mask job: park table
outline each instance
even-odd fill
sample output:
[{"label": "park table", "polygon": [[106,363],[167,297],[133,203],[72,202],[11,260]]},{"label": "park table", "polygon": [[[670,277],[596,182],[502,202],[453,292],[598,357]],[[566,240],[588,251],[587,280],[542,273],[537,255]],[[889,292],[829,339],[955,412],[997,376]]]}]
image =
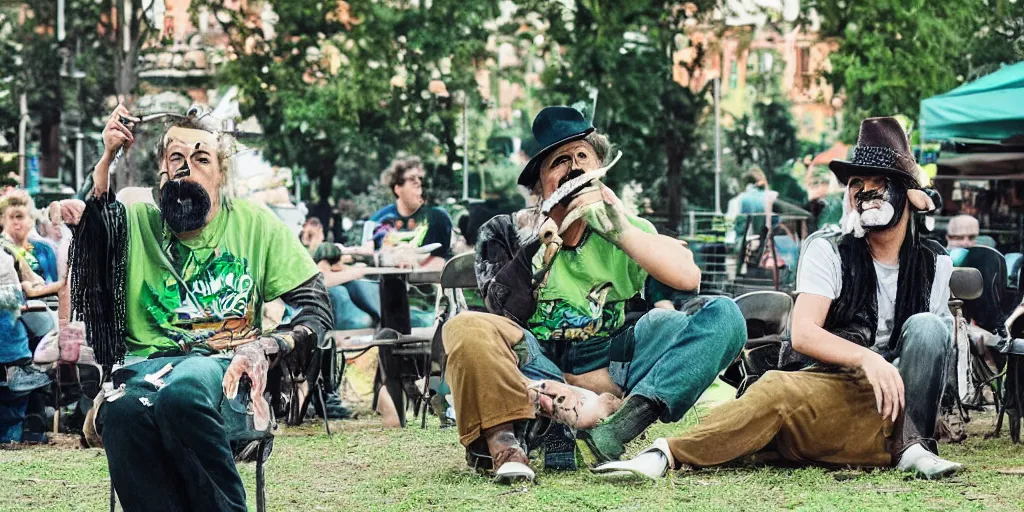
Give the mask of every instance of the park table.
[{"label": "park table", "polygon": [[[401,425],[406,426],[404,392],[402,376],[411,365],[417,375],[429,377],[429,358],[432,335],[424,337],[412,336],[408,286],[424,284],[436,285],[440,283],[440,271],[393,267],[367,267],[365,276],[379,278],[381,306],[380,333],[384,329],[390,329],[402,335],[396,338],[387,339],[376,336],[367,348],[377,347],[379,361],[375,383],[382,381],[395,406]],[[423,365],[425,369],[420,369],[415,360],[421,358],[428,363]],[[377,404],[375,388],[374,409]],[[410,365],[410,357],[414,360]]]}]

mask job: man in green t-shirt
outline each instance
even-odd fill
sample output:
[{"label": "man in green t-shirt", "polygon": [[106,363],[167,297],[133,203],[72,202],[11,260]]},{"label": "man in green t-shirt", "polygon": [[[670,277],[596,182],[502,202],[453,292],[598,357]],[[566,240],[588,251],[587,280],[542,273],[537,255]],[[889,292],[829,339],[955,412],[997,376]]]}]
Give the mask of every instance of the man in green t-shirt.
[{"label": "man in green t-shirt", "polygon": [[[264,396],[268,367],[284,357],[303,365],[332,321],[322,276],[301,244],[270,211],[241,199],[231,199],[234,138],[193,107],[187,116],[177,116],[158,144],[159,204],[138,203],[125,207],[108,191],[109,169],[119,151],[127,151],[135,140],[131,130],[138,121],[120,104],[108,119],[103,133],[104,153],[93,174],[95,187],[85,203],[75,200],[61,202],[62,214],[75,233],[70,256],[73,315],[83,320],[100,364],[107,369],[123,363],[111,376],[113,389],[95,403],[103,406],[92,416],[107,453],[110,476],[125,511],[246,510],[244,487],[235,468],[232,441],[240,448],[250,445],[272,427],[272,415]],[[297,313],[290,323],[271,332],[261,332],[261,313],[264,302],[280,298]]]},{"label": "man in green t-shirt", "polygon": [[[627,214],[611,190],[590,178],[607,172],[611,154],[609,142],[572,107],[547,107],[534,120],[533,131],[541,149],[520,174],[519,184],[545,202],[513,214],[495,217],[480,229],[475,272],[489,313],[463,313],[446,323],[442,337],[448,357],[447,380],[452,389],[459,433],[472,465],[489,459],[498,481],[531,480],[534,472],[528,467],[527,449],[520,441],[521,425],[541,413],[578,430],[578,437],[597,461],[617,460],[624,453],[624,446],[657,420],[678,422],[722,370],[734,359],[746,340],[745,323],[736,305],[729,299],[716,299],[694,306],[691,314],[661,309],[641,310],[639,320],[627,321],[628,302],[641,293],[648,276],[679,290],[696,290],[701,278],[691,252],[676,239],[657,234],[650,222]],[[545,465],[572,468],[572,433],[561,426],[545,439]],[[569,450],[562,459],[551,456],[567,445]]]}]

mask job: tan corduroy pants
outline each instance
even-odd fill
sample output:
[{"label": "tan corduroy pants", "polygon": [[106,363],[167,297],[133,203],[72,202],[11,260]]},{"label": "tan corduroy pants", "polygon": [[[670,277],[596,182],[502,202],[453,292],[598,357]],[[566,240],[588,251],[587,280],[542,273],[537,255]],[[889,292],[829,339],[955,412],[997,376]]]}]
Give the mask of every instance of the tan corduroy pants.
[{"label": "tan corduroy pants", "polygon": [[460,440],[464,446],[468,446],[481,436],[483,430],[509,422],[535,418],[535,407],[528,397],[525,378],[519,370],[519,358],[514,349],[524,338],[523,330],[512,321],[501,316],[477,312],[463,312],[446,322],[443,329],[443,341],[448,357],[446,379],[452,390]]},{"label": "tan corduroy pants", "polygon": [[827,373],[811,371],[791,372],[772,371],[767,373],[739,399],[716,407],[695,427],[683,436],[667,440],[678,469],[681,464],[697,467],[715,466],[756,454],[758,459],[768,460],[780,458],[797,462],[810,462],[829,465],[890,466],[902,450],[901,435],[893,435],[893,422],[878,415],[872,387],[860,373]]}]

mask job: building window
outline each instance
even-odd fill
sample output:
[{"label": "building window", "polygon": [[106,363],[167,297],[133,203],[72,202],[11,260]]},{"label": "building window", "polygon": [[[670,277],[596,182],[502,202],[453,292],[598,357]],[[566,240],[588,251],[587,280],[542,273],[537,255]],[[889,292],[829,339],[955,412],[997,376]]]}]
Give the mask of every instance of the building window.
[{"label": "building window", "polygon": [[809,90],[812,86],[814,75],[810,62],[810,47],[802,47],[798,49],[797,62],[797,73],[796,80],[800,90],[805,91]]}]

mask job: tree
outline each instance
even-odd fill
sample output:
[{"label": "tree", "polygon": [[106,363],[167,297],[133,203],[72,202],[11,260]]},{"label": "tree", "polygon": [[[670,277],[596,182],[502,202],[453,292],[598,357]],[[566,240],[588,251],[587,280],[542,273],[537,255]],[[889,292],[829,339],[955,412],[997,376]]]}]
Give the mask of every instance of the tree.
[{"label": "tree", "polygon": [[[0,152],[8,152],[17,150],[16,144],[19,119],[19,84],[15,81],[22,65],[20,54],[21,44],[14,39],[13,34],[18,28],[16,21],[16,12],[11,7],[0,7]],[[7,173],[0,173],[1,177]]]},{"label": "tree", "polygon": [[1024,61],[1024,3],[1014,0],[988,0],[980,2],[985,5],[978,13],[980,20],[968,43],[962,59],[958,59],[954,64],[958,81],[970,81],[997,70],[1001,65]]},{"label": "tree", "polygon": [[[65,5],[65,40],[58,42],[57,3],[49,0],[28,0],[0,10],[0,46],[3,50],[0,62],[0,123],[4,128],[4,138],[15,145],[18,113],[18,98],[23,92],[27,96],[30,115],[38,130],[43,168],[51,171],[62,165],[73,166],[73,154],[60,141],[71,131],[59,132],[61,126],[78,125],[99,130],[103,124],[95,121],[104,117],[108,109],[104,100],[116,92],[132,102],[138,86],[137,67],[139,52],[151,33],[146,18],[156,0],[130,0],[130,12],[124,9],[125,2],[110,0],[68,0]],[[127,172],[129,184],[136,183],[135,172]],[[131,169],[129,157],[122,160],[121,166]]]},{"label": "tree", "polygon": [[[612,142],[627,155],[607,178],[611,185],[622,184],[633,179],[646,183],[664,180],[658,197],[664,197],[671,227],[680,222],[685,191],[683,172],[687,159],[695,151],[698,127],[708,108],[711,82],[699,83],[694,79],[694,87],[684,86],[674,80],[674,73],[679,69],[688,77],[696,77],[711,49],[707,20],[716,2],[707,1],[671,4],[655,1],[578,0],[564,3],[528,0],[519,3],[548,22],[535,30],[546,39],[541,49],[548,63],[542,77],[545,88],[537,93],[547,104],[572,104],[583,99],[588,106],[596,93],[597,107],[592,119],[599,130],[611,134]],[[709,179],[711,169],[687,168],[689,179]]]},{"label": "tree", "polygon": [[839,49],[830,55],[832,71],[824,76],[838,90],[843,90],[846,97],[843,108],[847,122],[842,135],[847,142],[854,142],[861,119],[871,116],[903,114],[913,119],[918,116],[920,100],[953,89],[968,77],[973,69],[991,69],[991,58],[1019,60],[1022,29],[1024,25],[1020,7],[1013,5],[1017,0],[970,0],[963,2],[936,2],[924,0],[808,0],[802,4],[807,13],[814,12],[820,23],[822,36],[835,39]]},{"label": "tree", "polygon": [[[460,126],[463,107],[473,109],[480,103],[475,76],[492,54],[487,45],[491,33],[486,22],[499,18],[498,1],[429,0],[349,3],[337,0],[314,3],[301,0],[274,2],[272,24],[256,22],[252,14],[216,11],[230,37],[229,62],[223,76],[226,83],[239,86],[243,114],[255,116],[266,131],[266,156],[275,163],[304,169],[316,186],[317,197],[323,202],[339,188],[353,195],[376,183],[381,171],[399,154],[405,152],[421,156],[428,167],[432,190],[451,190],[455,183],[454,167],[461,161]],[[217,10],[215,0],[192,4]]]},{"label": "tree", "polygon": [[791,104],[783,94],[779,85],[779,75],[772,71],[753,75],[748,78],[749,90],[754,92],[747,95],[747,103],[751,105],[749,112],[745,112],[734,122],[734,128],[726,132],[726,141],[738,164],[742,166],[757,165],[770,176],[787,161],[798,156],[799,146],[796,129],[793,123],[790,111]]}]

